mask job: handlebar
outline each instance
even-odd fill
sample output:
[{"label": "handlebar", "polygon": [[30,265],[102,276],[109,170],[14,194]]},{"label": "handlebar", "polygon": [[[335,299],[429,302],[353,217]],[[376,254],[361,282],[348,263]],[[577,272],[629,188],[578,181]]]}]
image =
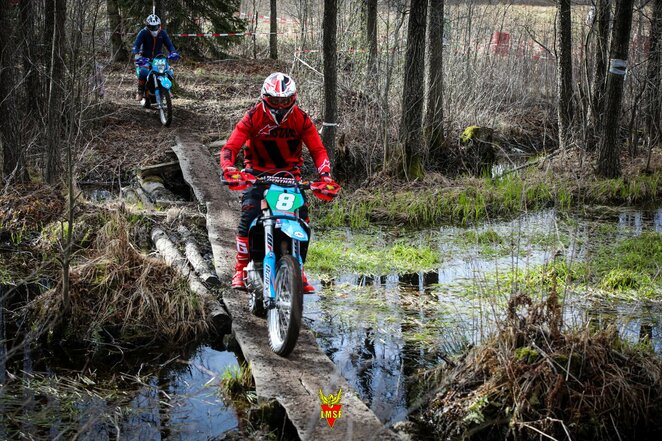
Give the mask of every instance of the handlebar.
[{"label": "handlebar", "polygon": [[[280,176],[278,174],[270,175],[265,174],[260,176],[256,176],[254,175],[255,171],[252,169],[244,169],[243,172],[253,174],[256,178],[256,181],[250,184],[253,185],[267,186],[271,184],[275,184],[286,187],[297,187],[300,189],[310,189],[310,181],[301,181],[293,177],[291,173],[287,172],[280,172],[283,173],[287,173],[292,177]],[[225,185],[229,185],[233,183],[221,178],[221,183]]]}]

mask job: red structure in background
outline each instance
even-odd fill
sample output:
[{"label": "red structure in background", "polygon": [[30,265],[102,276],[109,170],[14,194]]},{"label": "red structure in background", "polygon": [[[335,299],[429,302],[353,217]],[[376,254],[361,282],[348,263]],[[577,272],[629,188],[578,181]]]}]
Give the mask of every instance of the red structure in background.
[{"label": "red structure in background", "polygon": [[506,32],[501,32],[495,31],[492,35],[490,45],[490,52],[495,54],[502,55],[506,55],[509,53],[510,45],[510,34]]}]

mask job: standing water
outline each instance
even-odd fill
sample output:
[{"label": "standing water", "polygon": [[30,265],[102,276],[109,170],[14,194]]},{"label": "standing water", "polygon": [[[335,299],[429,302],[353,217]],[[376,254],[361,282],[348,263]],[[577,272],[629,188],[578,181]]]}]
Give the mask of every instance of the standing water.
[{"label": "standing water", "polygon": [[[410,391],[411,381],[421,370],[437,365],[469,345],[477,344],[494,329],[510,293],[518,289],[515,274],[534,274],[544,265],[557,260],[565,261],[569,267],[592,261],[601,245],[618,242],[648,232],[662,232],[662,208],[652,211],[619,210],[588,217],[574,217],[551,210],[525,215],[513,221],[489,223],[475,228],[444,228],[413,233],[407,240],[410,244],[434,244],[439,251],[440,265],[437,270],[408,274],[398,274],[385,269],[380,277],[340,271],[329,284],[317,284],[318,294],[305,297],[304,313],[307,324],[315,333],[319,344],[358,393],[384,423],[393,423],[406,419],[408,413],[417,409],[416,392]],[[645,327],[655,350],[662,353],[662,317],[659,305],[651,306],[643,302],[597,301],[590,296],[591,288],[563,293],[566,324],[583,323],[589,318],[616,323],[623,337],[636,341]],[[395,236],[402,240],[401,232],[379,231],[377,243],[392,243]],[[349,249],[355,232],[345,232]],[[320,241],[331,232],[317,234]]]},{"label": "standing water", "polygon": [[233,353],[203,345],[188,353],[174,354],[170,360],[161,360],[162,355],[141,354],[143,363],[108,365],[108,362],[86,361],[84,369],[63,368],[64,363],[41,354],[37,356],[27,341],[17,342],[8,339],[2,318],[4,309],[0,309],[0,439],[70,439],[101,440],[127,439],[136,440],[209,440],[238,429],[239,421],[235,410],[224,402],[219,385],[224,372],[239,366]]}]

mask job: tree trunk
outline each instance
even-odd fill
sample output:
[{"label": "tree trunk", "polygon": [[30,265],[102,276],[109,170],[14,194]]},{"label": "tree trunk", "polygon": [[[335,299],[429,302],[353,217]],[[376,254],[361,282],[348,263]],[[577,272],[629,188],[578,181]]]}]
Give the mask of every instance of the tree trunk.
[{"label": "tree trunk", "polygon": [[325,109],[324,116],[324,121],[322,131],[322,139],[328,153],[331,163],[334,164],[335,151],[336,147],[335,142],[337,118],[337,55],[336,51],[337,45],[336,41],[337,25],[337,0],[324,0],[323,30],[324,82]]},{"label": "tree trunk", "polygon": [[66,0],[54,0],[54,24],[51,49],[49,97],[48,102],[47,146],[46,155],[46,168],[45,179],[49,184],[53,184],[58,176],[60,168],[60,153],[61,125],[64,75],[65,69],[64,58],[65,52],[64,35],[64,29],[66,18]]},{"label": "tree trunk", "polygon": [[111,33],[111,58],[112,62],[126,62],[128,59],[128,50],[123,46],[121,19],[118,7],[117,0],[106,0],[108,20]]},{"label": "tree trunk", "polygon": [[593,131],[598,130],[601,126],[601,121],[604,111],[604,104],[606,81],[608,50],[609,34],[611,14],[611,0],[597,0],[596,7],[594,27],[596,32],[595,39],[595,57],[592,82],[590,114],[590,121]]},{"label": "tree trunk", "polygon": [[24,41],[22,54],[23,60],[22,59],[25,78],[25,98],[27,102],[26,111],[33,114],[33,118],[38,118],[35,114],[38,110],[36,104],[40,97],[39,93],[40,89],[38,71],[37,54],[34,48],[38,45],[35,37],[34,6],[32,1],[26,0],[22,0],[20,4],[21,22],[22,32]]},{"label": "tree trunk", "polygon": [[17,90],[15,82],[18,78],[15,65],[14,54],[16,47],[16,36],[13,31],[16,23],[15,10],[11,4],[10,0],[0,0],[0,52],[0,116],[0,142],[2,146],[3,164],[2,176],[5,180],[10,179],[21,182],[29,180],[24,161],[23,148],[21,144],[18,120],[20,116],[17,112]]},{"label": "tree trunk", "polygon": [[367,44],[368,50],[368,74],[370,79],[372,79],[376,72],[376,65],[378,53],[377,36],[377,0],[367,0],[366,29]]},{"label": "tree trunk", "polygon": [[610,62],[609,71],[607,76],[605,113],[602,126],[597,171],[599,175],[609,178],[614,178],[620,175],[620,152],[619,121],[620,117],[624,83],[629,49],[629,42],[633,11],[633,0],[617,0],[610,51]]},{"label": "tree trunk", "polygon": [[47,118],[48,107],[48,102],[50,94],[50,77],[52,57],[52,48],[55,20],[55,0],[43,0],[44,4],[44,24],[43,43],[40,49],[40,60],[44,67],[44,72],[40,75],[42,91],[41,89],[42,100],[40,100],[40,112],[43,117]]},{"label": "tree trunk", "polygon": [[278,30],[277,19],[277,0],[270,0],[270,4],[271,8],[270,13],[270,36],[269,40],[270,44],[270,58],[275,60],[278,59],[278,53],[277,34]]},{"label": "tree trunk", "polygon": [[662,95],[660,85],[661,80],[662,60],[662,0],[654,0],[653,7],[653,12],[651,20],[650,45],[650,50],[648,59],[647,74],[646,119],[646,129],[651,143],[654,145],[659,142],[662,128],[660,127],[661,119],[661,115]]},{"label": "tree trunk", "polygon": [[444,0],[429,0],[429,12],[428,53],[429,57],[428,62],[428,91],[425,126],[427,135],[426,139],[429,151],[432,156],[440,157],[444,135],[443,128],[443,35],[444,9]]},{"label": "tree trunk", "polygon": [[426,155],[422,135],[422,123],[424,96],[424,71],[427,6],[427,0],[411,0],[410,14],[409,18],[402,106],[402,114],[399,137],[404,150],[403,155],[404,174],[407,179],[415,179],[423,175],[423,162]]},{"label": "tree trunk", "polygon": [[571,12],[571,0],[558,0],[557,6],[558,10],[557,17],[557,63],[558,105],[557,112],[558,116],[559,148],[564,149],[568,147],[570,136],[571,125],[573,116],[572,61]]}]

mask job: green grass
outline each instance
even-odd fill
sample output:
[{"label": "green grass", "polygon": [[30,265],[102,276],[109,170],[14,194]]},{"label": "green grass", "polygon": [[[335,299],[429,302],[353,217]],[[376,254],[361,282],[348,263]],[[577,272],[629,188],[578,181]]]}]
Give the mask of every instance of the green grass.
[{"label": "green grass", "polygon": [[643,174],[630,179],[621,178],[609,180],[597,179],[579,184],[575,181],[551,175],[531,172],[523,175],[512,174],[496,180],[487,179],[465,178],[457,180],[447,187],[432,186],[395,192],[379,189],[369,192],[363,191],[339,198],[335,203],[325,207],[317,205],[322,214],[315,219],[322,226],[347,226],[361,228],[377,223],[419,228],[447,224],[466,225],[490,218],[516,215],[527,210],[535,210],[551,206],[565,211],[579,204],[636,204],[655,201],[662,195],[662,171],[647,176]]},{"label": "green grass", "polygon": [[388,239],[380,238],[376,239],[369,234],[359,235],[354,235],[349,243],[340,231],[312,242],[307,255],[306,267],[308,271],[321,275],[330,275],[345,271],[368,275],[383,275],[394,271],[402,273],[423,271],[437,268],[440,262],[439,251],[428,243],[422,244],[414,244],[395,241],[387,244]]},{"label": "green grass", "polygon": [[624,240],[614,245],[606,245],[598,250],[596,258],[592,262],[601,287],[605,289],[619,291],[631,289],[646,292],[653,290],[662,293],[662,233],[648,232],[635,237]]}]

